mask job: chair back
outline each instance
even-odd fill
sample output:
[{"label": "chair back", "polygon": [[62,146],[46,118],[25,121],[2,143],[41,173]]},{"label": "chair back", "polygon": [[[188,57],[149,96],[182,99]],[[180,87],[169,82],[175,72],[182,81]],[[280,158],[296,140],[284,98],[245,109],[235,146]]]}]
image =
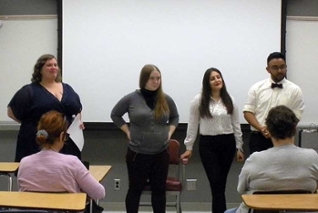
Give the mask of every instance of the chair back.
[{"label": "chair back", "polygon": [[300,189],[296,189],[294,190],[282,190],[266,191],[256,191],[252,194],[310,194],[313,192],[309,191]]},{"label": "chair back", "polygon": [[178,141],[174,139],[170,139],[169,142],[168,152],[169,154],[170,159],[169,164],[179,165],[180,161],[180,145]]}]

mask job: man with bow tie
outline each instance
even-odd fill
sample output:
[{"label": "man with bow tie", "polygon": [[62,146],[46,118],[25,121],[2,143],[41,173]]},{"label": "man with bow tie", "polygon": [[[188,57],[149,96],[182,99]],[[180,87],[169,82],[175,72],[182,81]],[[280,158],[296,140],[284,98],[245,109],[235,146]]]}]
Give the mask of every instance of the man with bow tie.
[{"label": "man with bow tie", "polygon": [[244,117],[251,127],[251,134],[249,142],[249,148],[250,154],[256,151],[261,151],[273,147],[270,137],[270,135],[265,125],[265,119],[270,109],[278,105],[284,105],[290,108],[295,114],[299,120],[300,120],[305,107],[304,104],[302,92],[300,87],[285,78],[286,77],[287,67],[285,57],[281,52],[274,52],[269,55],[267,59],[267,64],[266,71],[270,74],[270,78],[258,82],[251,87],[248,93],[247,100],[243,109]]}]

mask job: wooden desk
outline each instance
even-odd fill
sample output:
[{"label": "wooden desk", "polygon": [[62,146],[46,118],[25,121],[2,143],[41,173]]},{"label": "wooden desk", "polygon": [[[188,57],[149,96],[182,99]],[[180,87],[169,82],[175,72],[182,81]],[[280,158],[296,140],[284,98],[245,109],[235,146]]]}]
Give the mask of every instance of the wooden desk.
[{"label": "wooden desk", "polygon": [[[90,165],[89,167],[89,171],[95,179],[99,182],[101,182],[105,177],[111,168],[111,166],[107,165]],[[93,211],[92,209],[93,207],[93,201],[91,198],[90,203],[90,213],[94,212]],[[99,200],[96,200],[96,203],[99,204]]]},{"label": "wooden desk", "polygon": [[86,204],[86,193],[52,193],[30,192],[14,192],[0,191],[0,207],[16,208],[39,209],[53,210],[70,211],[84,211]]},{"label": "wooden desk", "polygon": [[19,166],[19,163],[17,162],[0,162],[0,175],[2,175],[7,176],[9,180],[8,183],[8,190],[11,191],[12,191],[12,178],[10,174],[11,173],[12,173],[16,172]]},{"label": "wooden desk", "polygon": [[3,173],[1,172],[6,173],[11,173],[16,172],[19,166],[19,163],[17,162],[0,162],[0,172]]},{"label": "wooden desk", "polygon": [[107,165],[90,165],[89,167],[89,171],[95,179],[99,182],[101,182],[105,177],[111,168],[111,166]]},{"label": "wooden desk", "polygon": [[[59,193],[24,192],[0,192],[0,206],[4,207],[15,208],[27,208],[40,209],[61,210],[84,211],[86,204],[86,193],[67,193],[63,194]],[[88,168],[93,177],[99,182],[103,180],[111,168],[111,166],[107,165],[92,165]],[[0,163],[0,173],[7,175],[10,179],[10,184],[9,191],[11,191],[12,187],[12,179],[9,173],[16,172],[19,166],[19,163],[13,163],[9,162],[7,163]]]},{"label": "wooden desk", "polygon": [[250,208],[257,210],[288,210],[313,211],[317,211],[318,209],[318,194],[268,194],[264,195],[256,194],[258,195],[244,194],[246,195],[242,195],[243,202]]}]

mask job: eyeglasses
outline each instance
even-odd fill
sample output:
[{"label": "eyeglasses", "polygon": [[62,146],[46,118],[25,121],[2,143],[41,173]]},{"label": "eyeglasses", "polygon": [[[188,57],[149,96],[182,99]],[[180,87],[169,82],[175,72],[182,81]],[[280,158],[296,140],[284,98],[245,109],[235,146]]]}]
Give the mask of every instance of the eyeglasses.
[{"label": "eyeglasses", "polygon": [[286,70],[287,66],[285,65],[281,65],[283,66],[274,66],[269,68],[273,70],[275,71],[282,70]]}]

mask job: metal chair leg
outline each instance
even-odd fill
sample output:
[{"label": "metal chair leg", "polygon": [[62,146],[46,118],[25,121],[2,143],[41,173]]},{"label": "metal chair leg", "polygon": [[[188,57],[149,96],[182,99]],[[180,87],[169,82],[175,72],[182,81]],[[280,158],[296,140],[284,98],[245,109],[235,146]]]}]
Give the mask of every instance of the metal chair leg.
[{"label": "metal chair leg", "polygon": [[6,173],[0,173],[0,176],[6,176],[8,179],[8,191],[12,191],[12,178],[10,174]]},{"label": "metal chair leg", "polygon": [[177,195],[177,201],[176,205],[177,213],[182,213],[180,199],[180,195],[181,194]]}]

